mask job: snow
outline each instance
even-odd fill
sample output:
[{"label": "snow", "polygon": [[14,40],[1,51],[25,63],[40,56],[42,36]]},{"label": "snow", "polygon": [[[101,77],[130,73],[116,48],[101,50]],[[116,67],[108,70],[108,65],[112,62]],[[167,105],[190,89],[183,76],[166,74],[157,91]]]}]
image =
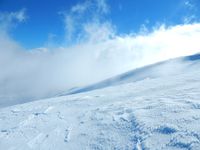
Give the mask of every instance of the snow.
[{"label": "snow", "polygon": [[[76,94],[57,97],[21,104],[0,109],[0,150],[59,150],[79,150],[83,149],[100,150],[155,150],[168,149],[173,150],[186,149],[199,150],[200,148],[200,70],[200,60],[186,60],[180,68],[180,63],[176,63],[170,64],[167,70],[163,65],[159,66],[161,72],[165,71],[165,76],[161,73],[155,74],[151,72],[158,73],[158,68],[154,67],[147,71],[143,77],[135,80],[134,75],[128,78],[116,78],[115,84],[109,84],[103,88],[95,88],[90,91],[75,92]],[[120,84],[117,83],[117,79],[119,80]],[[143,70],[140,74],[144,74]]]}]

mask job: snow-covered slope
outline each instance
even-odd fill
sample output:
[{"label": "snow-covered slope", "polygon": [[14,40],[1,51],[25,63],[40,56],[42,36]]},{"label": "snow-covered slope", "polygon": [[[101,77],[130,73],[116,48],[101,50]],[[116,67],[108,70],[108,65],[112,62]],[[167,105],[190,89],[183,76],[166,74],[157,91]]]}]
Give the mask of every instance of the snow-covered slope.
[{"label": "snow-covered slope", "polygon": [[72,88],[72,89],[57,95],[62,96],[71,94],[75,94],[103,88],[110,86],[122,84],[130,82],[133,82],[145,79],[146,78],[154,78],[159,77],[165,75],[165,76],[168,75],[178,74],[182,73],[187,72],[187,68],[188,69],[186,64],[189,62],[191,63],[192,62],[200,61],[200,54],[196,54],[194,55],[183,57],[177,58],[165,61],[150,65],[140,68],[132,70],[117,76],[111,78],[106,80],[99,83],[93,84],[85,87],[77,88]]},{"label": "snow-covered slope", "polygon": [[5,150],[75,150],[84,150],[88,149],[95,150],[138,150],[149,149],[153,150],[170,149],[187,149],[200,150],[200,63],[199,54],[194,56],[186,57],[181,60],[174,60],[148,67],[143,69],[136,73],[131,72],[128,77],[120,78],[116,77],[112,82],[108,82],[104,86],[100,87],[105,81],[100,83],[98,88],[82,91],[74,92],[73,95],[70,95],[32,102],[0,109],[0,149]]}]

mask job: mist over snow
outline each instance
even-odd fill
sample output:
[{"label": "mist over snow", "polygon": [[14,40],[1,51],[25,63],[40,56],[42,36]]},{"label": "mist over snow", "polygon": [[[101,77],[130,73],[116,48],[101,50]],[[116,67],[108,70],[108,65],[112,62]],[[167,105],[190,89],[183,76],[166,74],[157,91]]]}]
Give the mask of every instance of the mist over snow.
[{"label": "mist over snow", "polygon": [[[0,105],[6,102],[14,103],[23,102],[26,100],[49,96],[68,89],[94,83],[121,73],[143,66],[172,58],[198,53],[200,50],[199,42],[200,36],[200,22],[189,22],[177,25],[168,26],[164,24],[157,26],[152,30],[141,28],[140,32],[120,35],[117,31],[117,27],[110,21],[101,16],[109,13],[109,6],[102,0],[100,1],[87,1],[82,4],[78,4],[72,7],[70,11],[66,12],[59,12],[63,19],[65,25],[66,37],[60,45],[53,46],[46,46],[28,50],[12,38],[10,32],[14,26],[25,21],[28,15],[25,9],[19,10],[18,12],[0,13]],[[82,15],[91,14],[88,19],[83,21]]]}]

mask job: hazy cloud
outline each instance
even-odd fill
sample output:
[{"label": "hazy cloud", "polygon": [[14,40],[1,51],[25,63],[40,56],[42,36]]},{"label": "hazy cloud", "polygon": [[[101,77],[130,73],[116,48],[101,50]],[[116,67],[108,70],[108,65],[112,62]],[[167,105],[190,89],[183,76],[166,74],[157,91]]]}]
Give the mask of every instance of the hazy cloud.
[{"label": "hazy cloud", "polygon": [[194,15],[190,15],[188,16],[184,16],[183,19],[182,19],[185,24],[188,24],[194,22],[196,20],[196,16]]},{"label": "hazy cloud", "polygon": [[19,23],[23,22],[27,19],[26,10],[27,9],[22,9],[16,12],[0,12],[0,27],[5,29],[5,28],[7,29],[14,24],[18,23],[19,21]]},{"label": "hazy cloud", "polygon": [[83,13],[90,7],[91,7],[92,4],[91,1],[84,1],[86,2],[76,4],[76,5],[71,8],[71,13]]},{"label": "hazy cloud", "polygon": [[200,21],[196,18],[198,18],[197,15],[199,12],[197,11],[198,9],[197,5],[196,0],[184,0],[183,3],[183,8],[185,9],[185,13],[182,17],[183,24],[184,23],[186,24],[191,23],[196,21]]},{"label": "hazy cloud", "polygon": [[195,7],[194,3],[190,0],[185,0],[184,3],[185,7],[187,7],[189,9],[195,9]]},{"label": "hazy cloud", "polygon": [[[0,57],[0,105],[11,104],[28,101],[30,100],[53,95],[73,87],[82,86],[103,80],[104,79],[138,67],[175,57],[196,53],[200,51],[199,43],[200,35],[200,23],[194,23],[171,26],[168,27],[164,25],[157,27],[151,32],[146,29],[138,33],[132,33],[125,35],[118,35],[113,24],[105,20],[102,20],[95,16],[86,21],[83,21],[79,29],[80,33],[77,37],[79,42],[76,43],[70,46],[58,46],[53,48],[43,47],[30,50],[26,50],[10,37],[1,26],[0,31]],[[86,10],[77,6],[73,10],[73,14],[76,10],[82,13]],[[77,30],[76,25],[72,23],[71,26],[74,29],[69,29],[69,25],[66,24],[68,30]],[[22,16],[17,13],[6,14],[9,16],[12,14],[18,14],[16,18],[22,18],[17,21],[24,20]],[[72,20],[76,20],[78,16],[72,16]]]},{"label": "hazy cloud", "polygon": [[[91,22],[96,22],[98,23],[102,21],[101,18],[101,17],[109,12],[109,8],[107,5],[106,0],[88,0],[81,3],[79,3],[73,6],[69,11],[65,12],[62,12],[59,14],[63,15],[64,19],[66,35],[66,39],[68,42],[71,41],[76,41],[80,39],[83,35],[84,29],[88,24],[91,24]],[[87,18],[85,17],[86,15],[87,17]]]},{"label": "hazy cloud", "polygon": [[109,12],[109,8],[106,2],[106,0],[96,0],[98,11],[102,13],[108,13]]}]

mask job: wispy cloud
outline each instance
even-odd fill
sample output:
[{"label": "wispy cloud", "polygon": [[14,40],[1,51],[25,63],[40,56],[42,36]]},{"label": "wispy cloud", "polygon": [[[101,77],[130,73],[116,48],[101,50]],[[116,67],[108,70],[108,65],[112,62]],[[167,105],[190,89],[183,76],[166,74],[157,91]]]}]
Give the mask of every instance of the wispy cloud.
[{"label": "wispy cloud", "polygon": [[[109,12],[109,8],[106,2],[106,0],[88,0],[81,3],[79,3],[75,5],[68,11],[64,12],[60,12],[60,13],[64,18],[65,27],[66,35],[66,39],[68,42],[71,41],[76,41],[80,39],[83,35],[84,29],[87,25],[87,24],[91,24],[91,22],[101,22],[101,17]],[[86,16],[88,17],[85,17]]]},{"label": "wispy cloud", "polygon": [[18,23],[24,22],[27,18],[26,11],[26,9],[22,9],[16,12],[0,12],[0,24],[1,28],[3,27],[8,29],[11,25]]},{"label": "wispy cloud", "polygon": [[106,0],[96,0],[98,10],[96,11],[103,13],[108,13],[109,12],[109,8],[106,2]]},{"label": "wispy cloud", "polygon": [[70,11],[72,12],[70,13],[80,13],[78,14],[83,13],[90,7],[91,7],[92,4],[91,1],[86,1],[82,3],[79,3],[73,6]]},{"label": "wispy cloud", "polygon": [[196,15],[186,15],[188,16],[184,16],[182,19],[185,24],[188,24],[193,22],[197,19]]},{"label": "wispy cloud", "polygon": [[183,3],[183,8],[184,8],[186,13],[184,15],[182,18],[183,23],[188,24],[188,23],[197,22],[199,21],[197,15],[198,15],[198,11],[197,11],[198,9],[196,5],[196,1],[194,0],[184,0]]},{"label": "wispy cloud", "polygon": [[194,5],[193,1],[189,0],[185,0],[184,2],[183,0],[185,7],[187,7],[189,9],[197,9],[195,7],[195,3]]}]

